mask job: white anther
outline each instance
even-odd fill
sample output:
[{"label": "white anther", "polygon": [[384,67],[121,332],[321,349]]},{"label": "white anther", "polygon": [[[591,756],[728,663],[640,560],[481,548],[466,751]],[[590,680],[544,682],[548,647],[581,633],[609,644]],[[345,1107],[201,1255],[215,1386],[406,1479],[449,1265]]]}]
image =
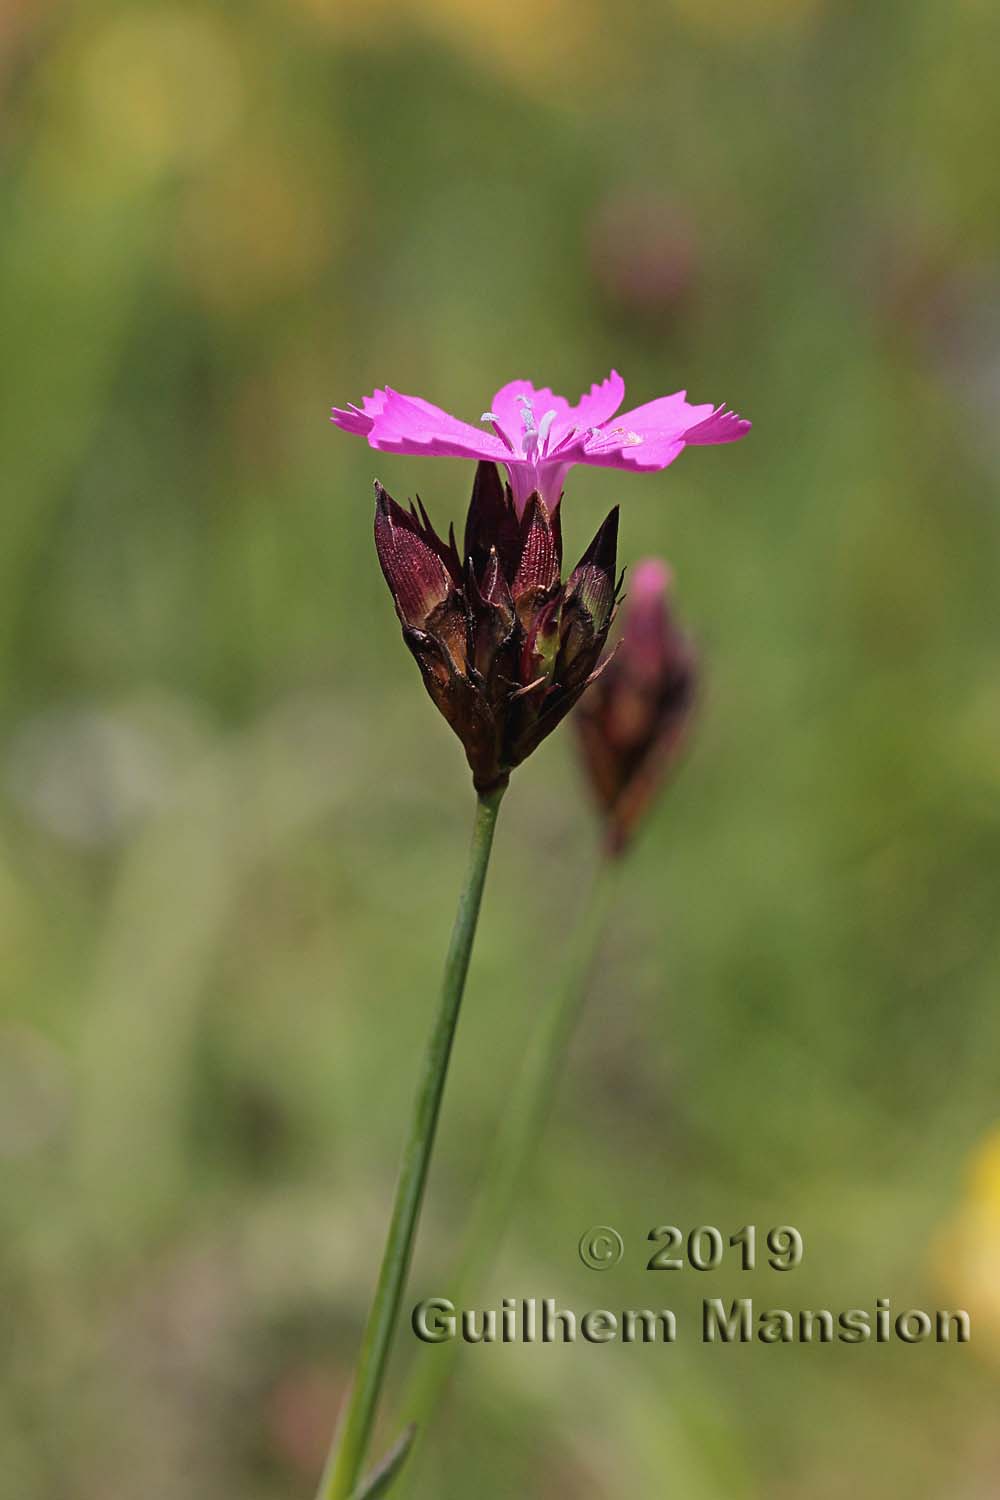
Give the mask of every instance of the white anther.
[{"label": "white anther", "polygon": [[539,424],[538,433],[538,440],[540,446],[543,450],[557,413],[554,409],[550,409],[543,416]]},{"label": "white anther", "polygon": [[522,408],[522,423],[526,434],[533,433],[537,431],[532,402],[528,397],[521,395],[516,398],[517,402]]},{"label": "white anther", "polygon": [[516,397],[516,401],[522,407],[521,416],[523,431],[521,445],[524,457],[530,460],[534,459],[538,448],[539,438],[532,402],[528,397],[521,395]]},{"label": "white anther", "polygon": [[494,413],[487,411],[482,414],[480,420],[492,427],[494,432],[511,454],[516,452],[515,446],[506,432],[500,424],[498,417]]}]

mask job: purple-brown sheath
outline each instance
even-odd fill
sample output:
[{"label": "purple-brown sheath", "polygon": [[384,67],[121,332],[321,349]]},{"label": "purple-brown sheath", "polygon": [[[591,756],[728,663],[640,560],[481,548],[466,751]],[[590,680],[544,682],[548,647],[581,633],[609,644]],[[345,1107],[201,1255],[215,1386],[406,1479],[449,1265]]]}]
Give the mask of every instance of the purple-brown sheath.
[{"label": "purple-brown sheath", "polygon": [[477,791],[483,795],[505,784],[510,774],[558,724],[597,675],[597,664],[611,624],[618,591],[615,579],[618,513],[614,508],[566,582],[561,582],[562,544],[558,507],[552,514],[538,493],[532,494],[519,518],[509,486],[503,486],[493,463],[481,462],[477,467],[461,556],[452,530],[446,543],[437,535],[420,501],[405,510],[376,482],[375,541],[381,567],[392,594],[406,641],[420,668],[427,691],[464,746]]},{"label": "purple-brown sheath", "polygon": [[636,566],[629,583],[618,647],[574,716],[587,776],[604,821],[608,851],[622,854],[680,753],[688,731],[695,698],[697,672],[694,648],[674,620],[669,601],[670,571],[660,559],[645,559]]}]

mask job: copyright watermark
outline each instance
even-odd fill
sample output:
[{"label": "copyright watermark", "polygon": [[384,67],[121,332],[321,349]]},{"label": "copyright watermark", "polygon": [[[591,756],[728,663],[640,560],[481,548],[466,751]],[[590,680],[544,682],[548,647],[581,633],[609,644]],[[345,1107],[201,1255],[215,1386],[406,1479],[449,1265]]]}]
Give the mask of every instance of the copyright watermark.
[{"label": "copyright watermark", "polygon": [[624,1256],[624,1242],[617,1230],[610,1226],[602,1225],[587,1229],[578,1242],[578,1252],[582,1263],[590,1269],[600,1271],[607,1270],[619,1264]]}]

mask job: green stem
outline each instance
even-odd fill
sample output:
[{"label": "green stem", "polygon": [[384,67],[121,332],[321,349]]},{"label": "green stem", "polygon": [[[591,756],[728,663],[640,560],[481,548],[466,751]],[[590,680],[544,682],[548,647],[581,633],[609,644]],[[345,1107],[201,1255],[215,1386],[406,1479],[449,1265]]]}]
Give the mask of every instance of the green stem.
[{"label": "green stem", "polygon": [[448,1066],[474,938],[499,806],[505,787],[478,798],[469,862],[459,901],[445,965],[440,1005],[428,1044],[378,1280],[365,1329],[354,1382],[317,1495],[317,1500],[350,1500],[365,1459],[409,1267],[432,1152]]},{"label": "green stem", "polygon": [[[517,1189],[532,1151],[537,1146],[573,1030],[586,995],[588,979],[616,889],[620,861],[607,855],[599,866],[583,910],[576,923],[560,985],[539,1018],[525,1059],[505,1108],[495,1145],[482,1179],[484,1186],[478,1197],[461,1261],[449,1284],[449,1297],[458,1306],[465,1306],[468,1288],[486,1274],[499,1248]],[[418,1423],[418,1444],[447,1385],[458,1344],[453,1340],[421,1355],[403,1403],[405,1421]]]}]

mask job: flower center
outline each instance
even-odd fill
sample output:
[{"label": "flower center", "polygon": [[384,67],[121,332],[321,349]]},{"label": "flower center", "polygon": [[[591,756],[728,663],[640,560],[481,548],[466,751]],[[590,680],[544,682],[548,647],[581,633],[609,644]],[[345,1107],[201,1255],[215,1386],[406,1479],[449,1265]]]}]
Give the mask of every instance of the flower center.
[{"label": "flower center", "polygon": [[[550,439],[557,413],[555,409],[548,410],[537,421],[531,397],[520,395],[515,398],[521,409],[521,432],[515,436],[503,426],[498,416],[491,411],[484,412],[479,420],[490,425],[508,450],[514,463],[529,463],[535,470],[543,462],[551,462],[571,447],[581,432],[576,425],[569,426],[554,444]],[[620,427],[594,427],[584,430],[588,453],[600,453],[617,447],[642,445],[644,439],[639,433]]]},{"label": "flower center", "polygon": [[[481,421],[490,425],[508,449],[515,461],[525,461],[533,465],[550,456],[548,452],[550,434],[557,415],[556,409],[546,410],[540,421],[536,420],[533,404],[529,397],[521,395],[515,398],[521,409],[521,432],[517,443],[494,412],[488,411],[482,414]],[[572,428],[567,436],[574,436],[577,429]]]}]

